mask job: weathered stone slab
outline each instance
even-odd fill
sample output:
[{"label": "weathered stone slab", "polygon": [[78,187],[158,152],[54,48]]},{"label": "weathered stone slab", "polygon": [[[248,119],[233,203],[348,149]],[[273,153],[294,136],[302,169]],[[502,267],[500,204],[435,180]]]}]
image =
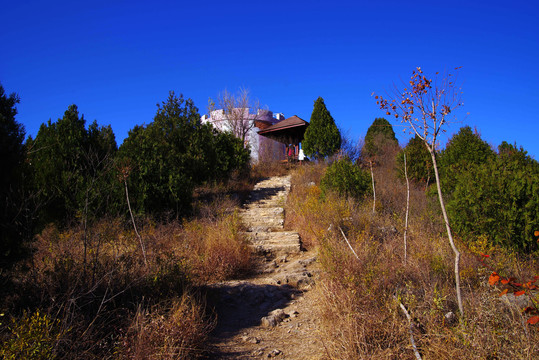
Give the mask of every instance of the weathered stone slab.
[{"label": "weathered stone slab", "polygon": [[245,225],[247,230],[246,234],[249,238],[255,251],[275,256],[279,256],[296,253],[301,250],[301,244],[298,232],[283,231],[284,225],[284,205],[287,195],[290,190],[290,176],[286,177],[277,177],[262,181],[255,185],[254,190],[241,212],[242,219]]}]

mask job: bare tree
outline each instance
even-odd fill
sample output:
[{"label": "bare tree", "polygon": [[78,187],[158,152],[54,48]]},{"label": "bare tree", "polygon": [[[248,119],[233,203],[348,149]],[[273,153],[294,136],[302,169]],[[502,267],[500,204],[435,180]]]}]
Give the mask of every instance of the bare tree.
[{"label": "bare tree", "polygon": [[219,128],[223,130],[230,130],[234,135],[242,140],[245,146],[247,146],[249,133],[255,126],[255,121],[259,119],[261,113],[261,109],[259,101],[251,98],[248,90],[243,87],[235,94],[231,93],[225,90],[218,95],[217,104],[210,98],[208,104],[208,110],[214,124]]},{"label": "bare tree", "polygon": [[401,90],[395,84],[392,91],[386,98],[376,95],[377,103],[381,109],[386,110],[386,115],[393,115],[409,126],[412,131],[423,141],[431,156],[436,180],[439,200],[445,223],[449,242],[455,256],[454,269],[457,298],[460,313],[464,317],[460,285],[460,276],[459,271],[460,253],[454,242],[450,224],[445,207],[436,159],[436,143],[441,132],[445,132],[445,127],[454,110],[462,105],[460,88],[457,84],[456,76],[449,73],[443,74],[439,80],[437,71],[435,80],[428,79],[419,66],[413,73],[408,85],[403,83]]},{"label": "bare tree", "polygon": [[124,166],[119,169],[120,175],[119,177],[120,181],[123,181],[125,187],[125,191],[128,208],[131,218],[134,230],[136,235],[137,235],[143,256],[144,262],[147,267],[147,260],[145,248],[142,238],[137,229],[135,219],[131,208],[128,190],[127,180],[131,171],[130,166]]}]

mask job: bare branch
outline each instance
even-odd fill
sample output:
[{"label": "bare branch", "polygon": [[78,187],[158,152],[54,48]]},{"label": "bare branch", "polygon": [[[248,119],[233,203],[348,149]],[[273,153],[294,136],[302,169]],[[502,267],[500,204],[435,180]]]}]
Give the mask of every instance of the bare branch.
[{"label": "bare branch", "polygon": [[359,257],[351,245],[344,233],[340,226],[339,229],[348,246],[354,255],[357,259],[357,260],[361,261]]},{"label": "bare branch", "polygon": [[431,156],[436,179],[439,200],[445,224],[449,242],[455,256],[454,268],[456,292],[460,312],[463,317],[464,313],[461,295],[459,267],[460,254],[454,242],[448,216],[445,208],[436,159],[436,141],[441,131],[443,132],[448,121],[448,117],[452,116],[453,110],[462,105],[458,86],[452,74],[446,72],[438,83],[438,72],[434,82],[426,77],[419,66],[413,72],[408,86],[404,87],[401,91],[394,85],[393,95],[385,97],[375,96],[378,105],[389,115],[393,114],[396,118],[400,117],[402,122],[407,123],[416,135],[423,140]]}]

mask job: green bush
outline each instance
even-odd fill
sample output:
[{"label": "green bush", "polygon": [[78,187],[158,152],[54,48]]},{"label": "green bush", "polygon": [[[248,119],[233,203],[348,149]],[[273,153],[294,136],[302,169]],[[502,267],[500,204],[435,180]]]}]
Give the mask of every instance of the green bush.
[{"label": "green bush", "polygon": [[32,314],[24,313],[20,319],[13,319],[10,327],[11,333],[11,338],[0,345],[0,357],[3,359],[29,359],[33,360],[44,359],[55,359],[55,348],[57,343],[63,334],[58,328],[58,322],[51,319],[49,315],[37,311]]},{"label": "green bush", "polygon": [[328,190],[335,191],[341,195],[353,197],[358,199],[362,197],[370,191],[370,185],[371,179],[368,173],[352,163],[348,158],[344,158],[335,162],[329,166],[321,181],[321,187],[324,192]]},{"label": "green bush", "polygon": [[455,230],[465,236],[473,236],[486,235],[492,243],[522,251],[537,251],[538,245],[533,235],[539,228],[539,163],[527,156],[524,150],[514,151],[503,151],[497,156],[482,164],[477,164],[455,175],[455,189],[447,205],[447,209]]},{"label": "green bush", "polygon": [[121,195],[114,192],[116,184],[113,180],[114,158],[117,150],[117,146],[111,126],[99,126],[95,121],[87,127],[84,116],[80,115],[76,105],[70,105],[65,112],[63,117],[55,122],[49,121],[41,125],[35,139],[29,138],[26,145],[29,149],[28,155],[34,190],[39,195],[38,202],[44,204],[39,214],[40,227],[50,222],[57,222],[61,223],[83,213],[90,212],[97,218],[110,211],[112,207],[116,206]]},{"label": "green bush", "polygon": [[194,186],[205,183],[226,180],[232,171],[244,168],[249,161],[249,152],[244,148],[241,140],[228,133],[217,132],[210,124],[201,124],[199,112],[191,99],[185,100],[181,94],[178,98],[172,91],[166,101],[159,105],[153,122],[146,126],[135,126],[119,149],[119,162],[129,170],[128,185],[132,205],[136,212],[159,214],[171,213],[177,216],[183,216],[190,210]]},{"label": "green bush", "polygon": [[480,135],[476,130],[472,130],[470,126],[464,126],[449,140],[445,148],[440,154],[438,158],[438,165],[444,193],[450,196],[454,190],[456,185],[456,177],[461,173],[466,172],[468,168],[484,163],[496,155],[488,143],[481,139]]},{"label": "green bush", "polygon": [[426,185],[433,183],[435,179],[431,156],[423,140],[421,140],[417,135],[409,141],[405,148],[398,153],[397,158],[397,171],[400,178],[404,179],[404,153],[406,153],[407,171],[409,179],[418,183],[423,183]]}]

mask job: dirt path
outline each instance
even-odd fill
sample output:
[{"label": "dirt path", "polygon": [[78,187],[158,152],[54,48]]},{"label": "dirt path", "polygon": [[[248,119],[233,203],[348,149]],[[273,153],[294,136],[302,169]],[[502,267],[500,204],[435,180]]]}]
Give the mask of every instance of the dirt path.
[{"label": "dirt path", "polygon": [[212,286],[211,292],[218,316],[218,324],[212,336],[214,348],[212,359],[257,359],[274,357],[281,359],[323,359],[325,354],[324,347],[319,332],[319,317],[317,313],[315,282],[317,271],[317,265],[315,255],[301,249],[300,237],[297,233],[283,230],[284,220],[283,206],[290,188],[290,176],[271,178],[258,183],[242,211],[244,221],[248,228],[248,235],[258,256],[259,266],[252,278],[223,282]]}]

